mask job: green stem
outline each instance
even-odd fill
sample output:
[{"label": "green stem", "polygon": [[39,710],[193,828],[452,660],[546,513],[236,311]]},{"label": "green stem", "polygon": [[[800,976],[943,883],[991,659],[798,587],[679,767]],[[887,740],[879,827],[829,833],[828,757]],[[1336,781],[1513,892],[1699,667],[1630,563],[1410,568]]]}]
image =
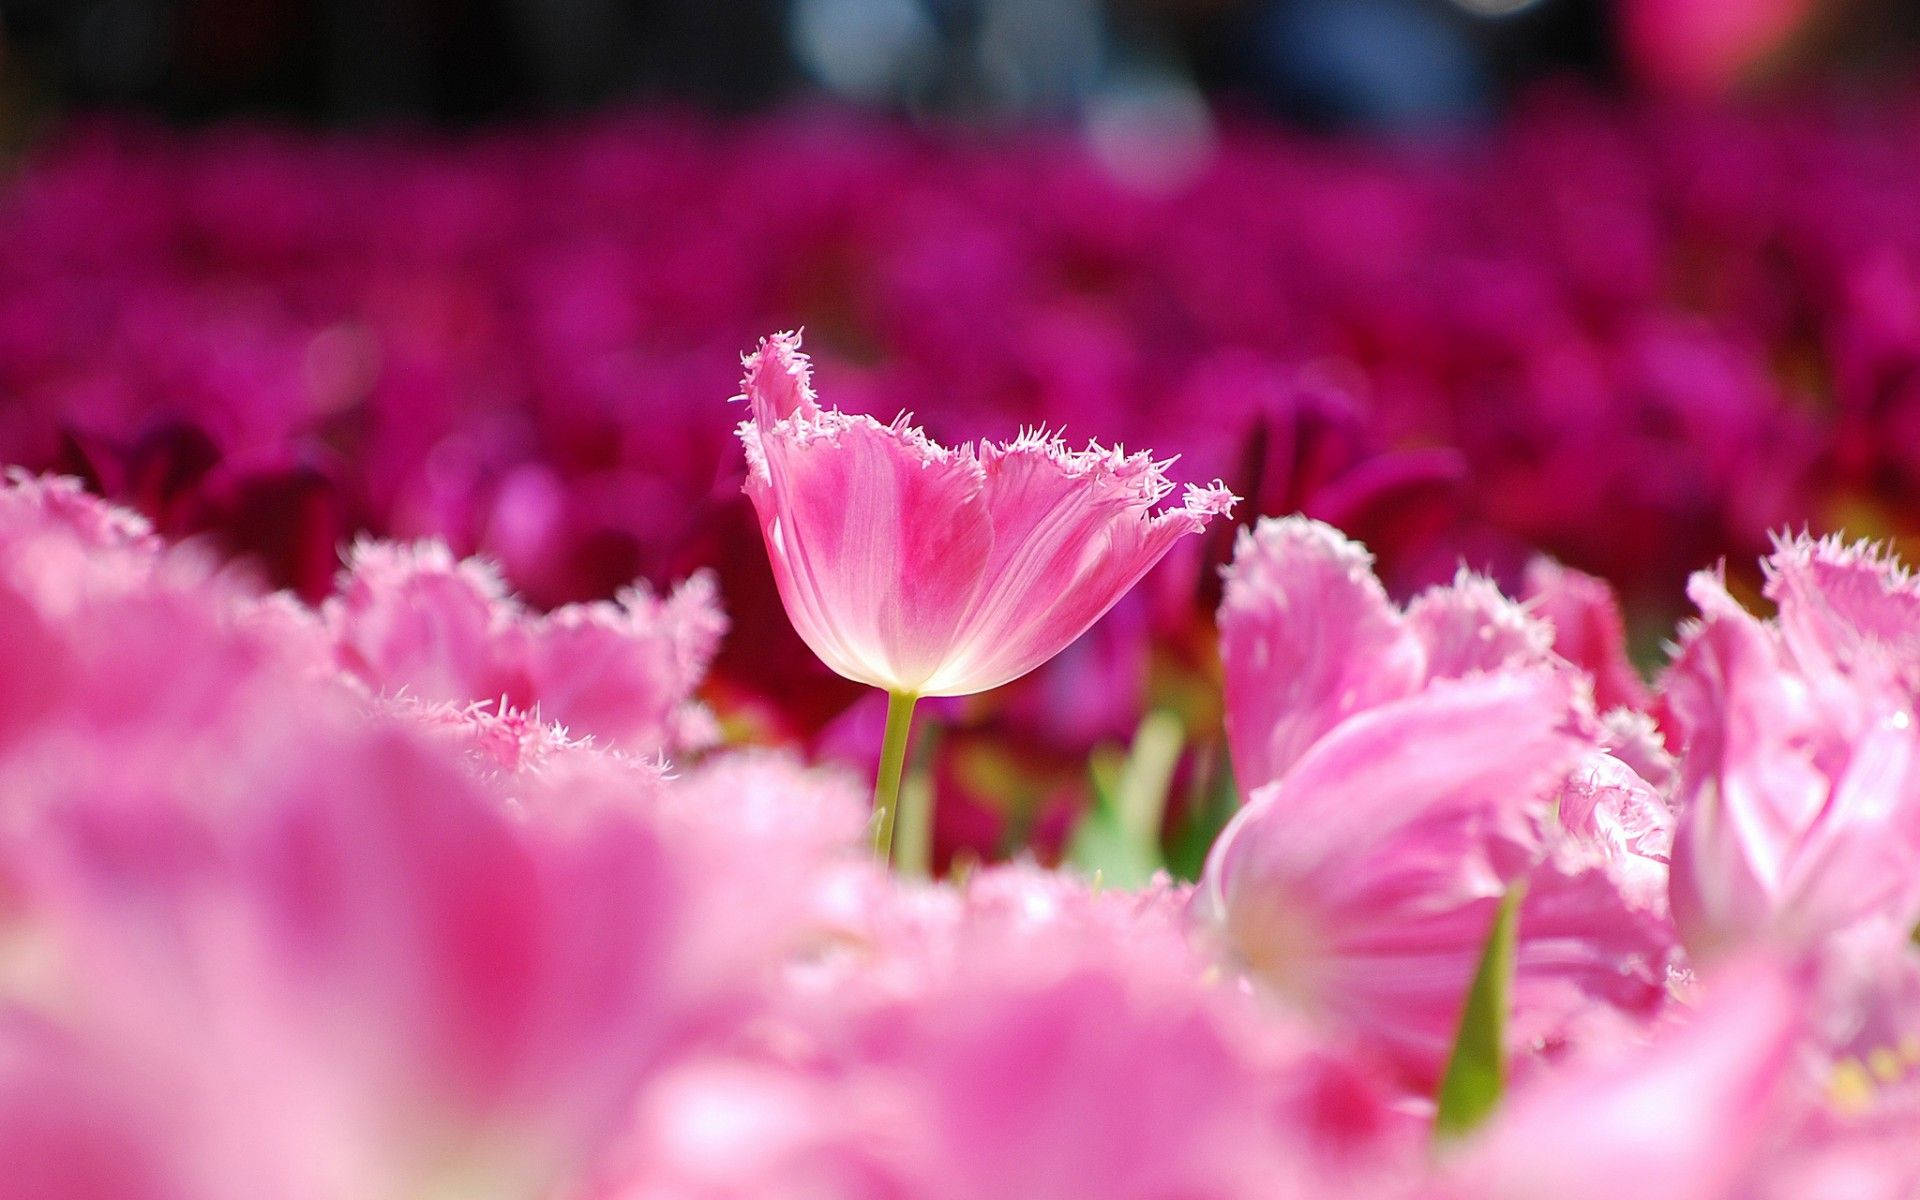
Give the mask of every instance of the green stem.
[{"label": "green stem", "polygon": [[876,778],[873,823],[873,844],[876,855],[884,863],[891,858],[894,827],[910,727],[918,696],[902,693],[890,693],[881,755]]},{"label": "green stem", "polygon": [[931,827],[933,780],[924,763],[925,751],[921,750],[916,761],[905,773],[898,800],[893,856],[894,869],[903,876],[924,878],[929,875],[931,864]]}]

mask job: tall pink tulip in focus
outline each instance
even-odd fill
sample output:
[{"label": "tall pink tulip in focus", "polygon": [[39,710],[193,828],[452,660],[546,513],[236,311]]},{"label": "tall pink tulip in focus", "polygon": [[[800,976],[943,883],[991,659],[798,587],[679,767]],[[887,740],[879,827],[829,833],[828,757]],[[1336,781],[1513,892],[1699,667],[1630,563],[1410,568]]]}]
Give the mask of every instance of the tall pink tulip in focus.
[{"label": "tall pink tulip in focus", "polygon": [[888,691],[891,701],[876,790],[875,849],[890,852],[896,795],[913,705],[920,697],[970,695],[1020,678],[1074,641],[1113,606],[1183,535],[1197,532],[1236,501],[1222,486],[1189,487],[1182,506],[1155,512],[1172,486],[1151,456],[1092,447],[1076,452],[1037,432],[1003,444],[940,446],[901,418],[890,424],[818,405],[797,333],[769,336],[745,362],[744,395],[754,411],[739,429],[750,467],[745,490],[754,503],[783,603],[799,635],[824,662],[844,677]]}]

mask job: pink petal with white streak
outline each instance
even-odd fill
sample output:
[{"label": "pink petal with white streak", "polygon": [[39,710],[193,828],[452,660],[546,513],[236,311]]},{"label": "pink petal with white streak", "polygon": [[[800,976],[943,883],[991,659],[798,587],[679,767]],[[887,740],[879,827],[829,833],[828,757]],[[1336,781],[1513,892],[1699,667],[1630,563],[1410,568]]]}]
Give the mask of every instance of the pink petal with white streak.
[{"label": "pink petal with white streak", "polygon": [[1239,534],[1219,617],[1227,722],[1236,776],[1244,796],[1284,775],[1315,742],[1349,716],[1414,693],[1425,679],[1426,657],[1421,641],[1408,629],[1371,570],[1371,555],[1327,525],[1293,517],[1263,521]]}]

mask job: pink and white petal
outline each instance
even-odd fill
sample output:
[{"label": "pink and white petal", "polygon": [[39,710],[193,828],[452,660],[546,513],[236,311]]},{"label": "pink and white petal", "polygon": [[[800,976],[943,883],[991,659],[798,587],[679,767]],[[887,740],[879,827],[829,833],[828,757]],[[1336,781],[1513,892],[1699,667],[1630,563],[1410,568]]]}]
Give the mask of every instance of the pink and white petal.
[{"label": "pink and white petal", "polygon": [[1811,943],[1859,921],[1877,917],[1911,930],[1920,917],[1920,745],[1912,715],[1903,709],[1892,712],[1861,739],[1819,818],[1796,846],[1783,878],[1781,920],[1790,939]]},{"label": "pink and white petal", "polygon": [[1427,671],[1424,648],[1394,608],[1371,569],[1372,559],[1365,549],[1326,525],[1299,517],[1264,519],[1239,535],[1219,615],[1228,732],[1236,774],[1244,795],[1282,776],[1322,736],[1350,715],[1414,693]]},{"label": "pink and white petal", "polygon": [[[1235,499],[1222,488],[1190,488],[1184,505],[1158,514],[1149,512],[1152,491],[1121,479],[1098,486],[1082,479],[1072,491],[1060,495],[1052,510],[1038,516],[1015,505],[1052,489],[1016,483],[993,492],[996,565],[989,570],[978,602],[948,664],[926,686],[927,695],[958,695],[987,690],[1026,674],[1080,637],[1130,590],[1184,536],[1201,531],[1212,517],[1229,511]],[[1033,476],[1029,463],[1000,477]]]},{"label": "pink and white petal", "polygon": [[995,537],[983,497],[981,465],[970,455],[943,450],[907,427],[829,412],[810,423],[790,420],[765,430],[742,427],[751,447],[757,443],[764,472],[750,475],[747,490],[757,510],[777,584],[797,632],[830,667],[851,679],[893,691],[919,693],[951,654],[955,634],[979,586]]},{"label": "pink and white petal", "polygon": [[787,331],[765,337],[755,352],[743,358],[743,398],[749,401],[753,414],[753,422],[764,430],[797,414],[803,419],[811,419],[821,413],[812,384],[810,358],[800,349],[801,339],[798,331]]},{"label": "pink and white petal", "polygon": [[1539,858],[1542,824],[1553,789],[1583,749],[1581,740],[1567,733],[1571,697],[1565,678],[1547,670],[1452,681],[1350,719],[1313,747],[1285,777],[1258,792],[1222,835],[1207,863],[1199,901],[1238,958],[1279,990],[1366,1030],[1399,1058],[1403,1071],[1424,1082],[1436,1076],[1462,996],[1492,919],[1494,901]]},{"label": "pink and white petal", "polygon": [[565,606],[531,627],[527,670],[533,695],[544,718],[565,725],[575,736],[590,735],[634,754],[673,753],[701,747],[683,744],[682,735],[703,724],[692,717],[692,694],[703,678],[725,627],[710,574],[697,574],[663,599],[643,587],[626,589],[614,601]]},{"label": "pink and white petal", "polygon": [[1648,906],[1645,892],[1635,893],[1632,876],[1622,877],[1621,861],[1561,850],[1549,856],[1530,873],[1519,924],[1510,1036],[1516,1048],[1553,1057],[1582,1049],[1580,1043],[1594,1012],[1614,1013],[1636,1025],[1652,1017],[1665,1004],[1669,968],[1678,944],[1660,894],[1657,907]]},{"label": "pink and white petal", "polygon": [[1418,1095],[1430,1095],[1440,1078],[1457,1029],[1467,991],[1496,913],[1500,888],[1495,883],[1492,893],[1427,912],[1412,904],[1397,918],[1346,930],[1311,965],[1294,992],[1337,1028],[1348,1029],[1393,1069],[1401,1086]]},{"label": "pink and white petal", "polygon": [[[1586,746],[1569,731],[1570,692],[1564,680],[1544,670],[1450,681],[1352,718],[1314,746],[1287,775],[1255,796],[1224,832],[1207,869],[1232,884],[1242,873],[1311,882],[1318,895],[1346,903],[1364,900],[1383,882],[1417,878],[1429,869],[1457,879],[1446,892],[1464,898],[1495,893],[1514,875],[1511,867],[1475,876],[1474,867],[1490,865],[1470,849],[1504,842],[1525,849],[1518,870],[1540,845],[1536,819],[1545,812],[1553,788]],[[1430,879],[1419,893],[1430,900],[1436,893]]]},{"label": "pink and white petal", "polygon": [[1659,794],[1624,762],[1610,753],[1596,751],[1586,756],[1564,783],[1556,809],[1560,839],[1606,865],[1622,895],[1636,908],[1664,916],[1668,910],[1669,865],[1675,824],[1673,814]]},{"label": "pink and white petal", "polygon": [[1642,780],[1671,808],[1679,777],[1678,763],[1668,749],[1658,723],[1648,711],[1616,708],[1602,713],[1600,720],[1603,742],[1609,755],[1623,763]]},{"label": "pink and white petal", "polygon": [[455,561],[444,545],[430,542],[411,545],[363,541],[352,547],[336,593],[322,609],[342,666],[378,691],[410,694],[427,701],[461,703],[525,694],[518,616],[522,615],[497,572],[480,560]]},{"label": "pink and white petal", "polygon": [[1461,568],[1452,584],[1430,588],[1413,599],[1407,609],[1406,622],[1426,648],[1428,679],[1456,678],[1475,672],[1548,664],[1553,661],[1552,628],[1501,593],[1492,581]]},{"label": "pink and white petal", "polygon": [[1695,955],[1756,936],[1767,927],[1781,900],[1788,857],[1827,803],[1830,785],[1814,761],[1820,737],[1811,697],[1802,679],[1785,669],[1774,633],[1734,604],[1715,578],[1696,574],[1689,591],[1708,615],[1685,635],[1680,652],[1662,683],[1662,707],[1682,747],[1681,810],[1672,859],[1672,899],[1675,918]]},{"label": "pink and white petal", "polygon": [[129,550],[158,558],[164,546],[146,518],[88,493],[79,479],[63,476],[37,476],[17,467],[8,467],[0,478],[0,527],[19,532],[30,530],[40,532],[65,531],[91,548],[110,551]]},{"label": "pink and white petal", "polygon": [[1168,487],[1156,464],[1143,456],[1129,457],[1091,447],[1085,452],[1070,452],[1057,440],[1033,433],[1006,445],[982,444],[978,453],[984,474],[983,492],[994,530],[994,548],[983,570],[983,585],[962,623],[949,673],[953,682],[989,676],[1011,659],[1025,657],[1024,648],[1006,645],[1008,632],[1026,627],[1034,639],[1066,645],[1080,632],[1047,628],[1047,621],[1034,619],[1057,604],[1086,561],[1105,552],[1111,529],[1122,522],[1143,520]]},{"label": "pink and white petal", "polygon": [[1777,540],[1775,552],[1763,564],[1767,574],[1766,595],[1778,605],[1781,636],[1797,662],[1806,670],[1828,669],[1846,675],[1895,676],[1909,692],[1920,685],[1920,581],[1892,557],[1866,541],[1849,544],[1836,536],[1816,539],[1804,535]]}]

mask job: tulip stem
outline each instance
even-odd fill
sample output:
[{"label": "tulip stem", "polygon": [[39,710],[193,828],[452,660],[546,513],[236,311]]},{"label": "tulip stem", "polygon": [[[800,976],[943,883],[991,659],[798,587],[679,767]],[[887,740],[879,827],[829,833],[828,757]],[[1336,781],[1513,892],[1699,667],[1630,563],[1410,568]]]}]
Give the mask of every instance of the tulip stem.
[{"label": "tulip stem", "polygon": [[[875,786],[874,813],[872,818],[874,851],[883,864],[890,860],[906,752],[913,713],[918,697],[908,693],[890,693],[885,729]],[[928,799],[921,789],[915,789],[919,804],[924,805]]]}]

